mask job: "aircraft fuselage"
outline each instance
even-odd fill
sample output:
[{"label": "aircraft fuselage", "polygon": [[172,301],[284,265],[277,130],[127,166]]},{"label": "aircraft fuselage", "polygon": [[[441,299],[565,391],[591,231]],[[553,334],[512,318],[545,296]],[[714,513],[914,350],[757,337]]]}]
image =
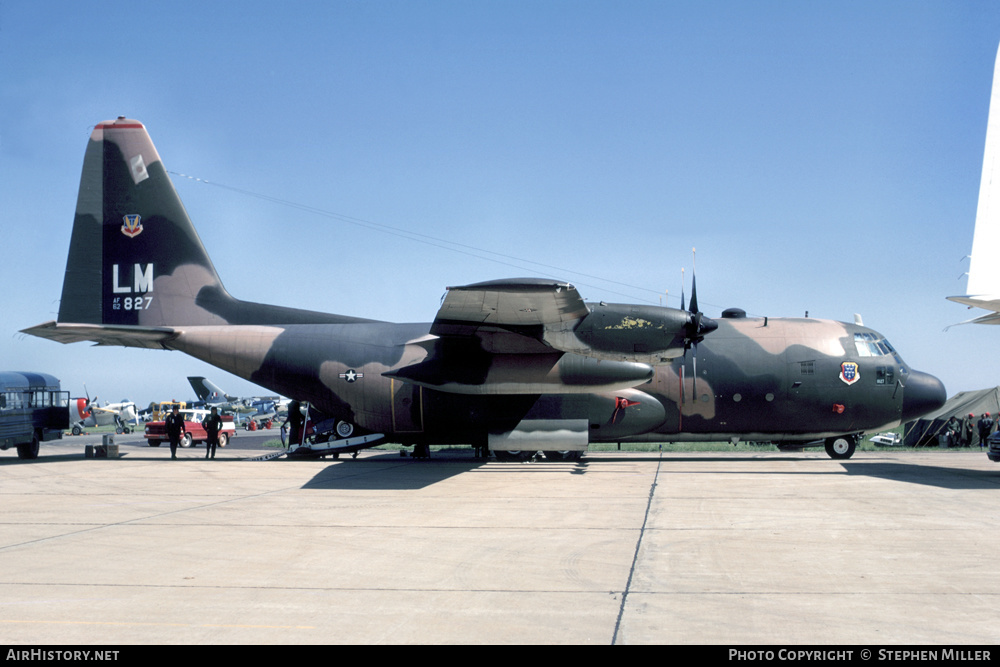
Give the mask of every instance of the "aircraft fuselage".
[{"label": "aircraft fuselage", "polygon": [[[717,320],[719,327],[710,338],[671,363],[653,366],[648,382],[635,386],[629,371],[644,364],[583,360],[611,370],[604,379],[590,375],[587,385],[556,371],[569,355],[551,351],[499,356],[469,350],[466,384],[479,390],[443,391],[382,374],[418,365],[429,357],[430,324],[396,324],[377,322],[264,326],[186,327],[170,346],[282,394],[308,401],[327,414],[401,442],[466,443],[485,438],[488,432],[506,432],[525,419],[585,420],[589,442],[632,440],[673,441],[739,438],[772,441],[801,441],[897,426],[920,406],[924,399],[905,387],[916,374],[893,352],[878,353],[877,342],[885,340],[878,332],[856,325],[819,319],[741,318]],[[517,382],[517,393],[503,393],[503,374]],[[626,364],[624,382],[616,384],[618,364]],[[620,397],[633,403],[620,408]]]}]

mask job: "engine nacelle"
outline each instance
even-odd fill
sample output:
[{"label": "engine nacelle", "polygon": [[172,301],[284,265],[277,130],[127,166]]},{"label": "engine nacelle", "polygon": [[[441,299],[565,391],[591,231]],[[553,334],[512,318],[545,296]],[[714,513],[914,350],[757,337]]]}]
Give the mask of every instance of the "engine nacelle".
[{"label": "engine nacelle", "polygon": [[602,359],[655,364],[666,363],[682,355],[689,344],[716,329],[717,323],[698,314],[672,308],[627,304],[609,304],[603,302],[588,305],[590,312],[572,331],[545,332],[544,341],[559,350]]}]

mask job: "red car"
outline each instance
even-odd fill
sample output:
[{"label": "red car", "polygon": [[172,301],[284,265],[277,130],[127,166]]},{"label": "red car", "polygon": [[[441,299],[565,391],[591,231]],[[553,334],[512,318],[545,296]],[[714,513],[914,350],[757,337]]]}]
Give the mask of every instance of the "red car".
[{"label": "red car", "polygon": [[[193,410],[189,409],[179,411],[185,421],[185,432],[179,443],[181,447],[190,447],[194,444],[207,442],[207,432],[201,423],[211,414],[206,410]],[[162,443],[169,443],[164,420],[147,423],[145,431],[148,446],[157,447]],[[230,438],[235,437],[236,433],[232,415],[221,415],[223,425],[219,435],[219,447],[225,447],[228,443]]]}]

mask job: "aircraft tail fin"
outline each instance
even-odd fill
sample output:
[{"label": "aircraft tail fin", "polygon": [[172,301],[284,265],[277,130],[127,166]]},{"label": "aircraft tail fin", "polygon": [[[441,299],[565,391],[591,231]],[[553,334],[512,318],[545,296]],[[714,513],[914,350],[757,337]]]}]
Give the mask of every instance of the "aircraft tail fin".
[{"label": "aircraft tail fin", "polygon": [[224,325],[272,325],[367,322],[362,318],[242,301],[228,295],[142,122],[121,117],[95,125],[84,158],[58,320],[22,330],[27,333],[66,343],[91,339],[100,345],[122,345],[130,347],[165,347],[178,335],[178,327]]},{"label": "aircraft tail fin", "polygon": [[995,301],[1000,293],[1000,266],[995,256],[1000,247],[1000,50],[998,50],[993,79],[989,110],[981,180],[965,301],[951,299],[968,304],[995,310]]},{"label": "aircraft tail fin", "polygon": [[86,150],[58,319],[22,331],[66,343],[89,340],[99,344],[154,348],[168,346],[179,334],[178,327],[222,325],[277,325],[361,322],[365,319],[238,300],[227,293],[178,195],[144,126],[137,121],[122,117],[96,124]]},{"label": "aircraft tail fin", "polygon": [[220,402],[233,399],[220,388],[205,377],[195,376],[189,376],[188,379],[199,400],[209,402]]},{"label": "aircraft tail fin", "polygon": [[223,324],[227,321],[217,313],[219,301],[235,302],[225,290],[143,124],[123,117],[96,124],[86,150],[58,320],[70,323],[143,326]]}]

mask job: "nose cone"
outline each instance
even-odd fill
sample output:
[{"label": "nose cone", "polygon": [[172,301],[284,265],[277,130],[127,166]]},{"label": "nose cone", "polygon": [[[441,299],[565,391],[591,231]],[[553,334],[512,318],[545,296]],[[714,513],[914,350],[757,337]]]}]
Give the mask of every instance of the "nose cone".
[{"label": "nose cone", "polygon": [[904,389],[902,409],[902,421],[907,422],[939,409],[943,406],[947,398],[945,389],[940,380],[929,374],[915,371],[910,373]]},{"label": "nose cone", "polygon": [[698,331],[698,335],[703,336],[708,334],[718,329],[718,323],[710,318],[702,318],[700,324]]}]

